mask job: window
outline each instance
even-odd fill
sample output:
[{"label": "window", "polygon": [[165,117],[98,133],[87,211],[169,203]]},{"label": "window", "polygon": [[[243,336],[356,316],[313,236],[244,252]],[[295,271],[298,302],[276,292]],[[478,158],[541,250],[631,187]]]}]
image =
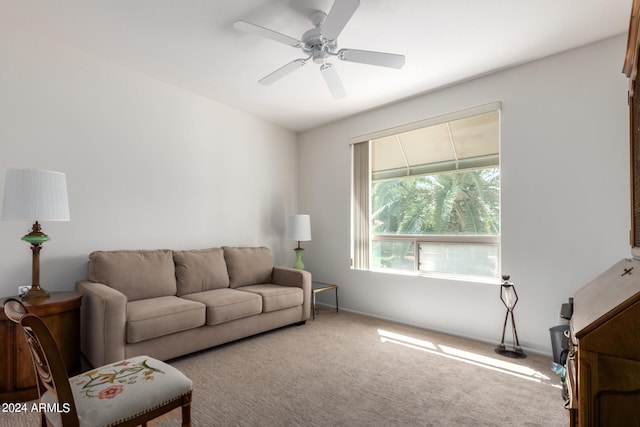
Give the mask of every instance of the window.
[{"label": "window", "polygon": [[482,280],[499,278],[500,274],[500,181],[499,154],[499,103],[484,106],[420,122],[359,138],[353,142],[353,170],[352,267],[362,269],[460,276]]}]

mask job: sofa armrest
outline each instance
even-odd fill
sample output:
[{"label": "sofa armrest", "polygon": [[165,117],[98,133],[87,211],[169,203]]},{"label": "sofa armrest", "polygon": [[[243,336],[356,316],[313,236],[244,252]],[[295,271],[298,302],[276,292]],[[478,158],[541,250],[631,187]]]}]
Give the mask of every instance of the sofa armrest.
[{"label": "sofa armrest", "polygon": [[76,288],[83,296],[81,307],[81,351],[90,364],[94,367],[98,367],[113,362],[125,359],[126,329],[126,309],[127,299],[124,294],[104,284],[85,280],[76,282]]},{"label": "sofa armrest", "polygon": [[311,302],[311,292],[312,276],[310,272],[303,270],[274,266],[272,277],[272,282],[278,285],[300,287],[303,291],[303,320],[307,320],[310,318]]}]

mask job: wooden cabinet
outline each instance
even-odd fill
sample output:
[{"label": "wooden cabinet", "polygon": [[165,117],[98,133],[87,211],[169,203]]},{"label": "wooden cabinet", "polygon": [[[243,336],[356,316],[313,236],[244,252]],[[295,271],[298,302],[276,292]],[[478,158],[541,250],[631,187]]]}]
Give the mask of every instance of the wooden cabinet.
[{"label": "wooden cabinet", "polygon": [[[0,308],[0,402],[16,402],[37,399],[36,378],[28,348],[22,330],[4,315],[4,311]],[[74,292],[52,292],[49,298],[23,301],[28,311],[41,317],[51,332],[60,350],[67,369],[70,374],[80,373],[80,312],[81,294]],[[3,305],[5,298],[0,298],[0,307]]]},{"label": "wooden cabinet", "polygon": [[571,424],[583,427],[610,426],[631,427],[640,425],[640,260],[628,259],[621,261],[574,294],[574,310],[570,327],[570,352],[567,364],[567,382],[570,398],[569,405]]},{"label": "wooden cabinet", "polygon": [[623,71],[629,78],[631,202],[631,228],[630,237],[633,259],[622,260],[574,294],[573,314],[570,324],[570,349],[566,367],[567,371],[566,380],[568,395],[567,407],[570,412],[570,425],[584,427],[608,426],[615,427],[640,427],[640,80],[638,76],[640,61],[640,0],[634,0],[631,12],[626,55]]},{"label": "wooden cabinet", "polygon": [[630,240],[631,246],[634,250],[634,256],[638,256],[638,251],[640,247],[640,80],[638,76],[640,49],[640,0],[634,0],[632,8],[628,33],[628,40],[623,71],[629,78],[629,96],[628,100],[630,112],[629,118],[630,124],[630,160],[631,182],[631,225]]}]

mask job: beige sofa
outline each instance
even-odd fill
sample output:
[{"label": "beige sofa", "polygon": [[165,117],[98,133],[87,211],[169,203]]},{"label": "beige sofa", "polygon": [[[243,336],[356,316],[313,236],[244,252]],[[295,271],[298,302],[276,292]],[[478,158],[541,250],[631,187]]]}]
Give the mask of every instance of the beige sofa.
[{"label": "beige sofa", "polygon": [[89,255],[88,279],[77,282],[76,287],[83,296],[81,307],[81,350],[88,363],[94,367],[138,355],[148,355],[158,359],[165,360],[291,324],[302,324],[310,317],[311,274],[305,271],[274,266],[269,249],[264,247],[223,247],[200,250],[174,251],[170,250],[96,251]]}]

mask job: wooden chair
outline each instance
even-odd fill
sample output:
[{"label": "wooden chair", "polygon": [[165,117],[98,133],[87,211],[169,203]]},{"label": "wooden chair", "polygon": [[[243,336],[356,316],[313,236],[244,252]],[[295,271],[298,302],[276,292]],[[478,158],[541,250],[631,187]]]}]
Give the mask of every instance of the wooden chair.
[{"label": "wooden chair", "polygon": [[191,426],[191,407],[192,381],[178,370],[160,361],[147,356],[138,356],[92,370],[69,378],[59,350],[49,330],[39,317],[28,313],[23,304],[18,300],[11,298],[5,301],[4,310],[7,317],[21,326],[27,341],[37,379],[40,399],[39,405],[42,426],[130,426],[145,425],[149,421],[178,407],[182,407],[182,426]]}]

